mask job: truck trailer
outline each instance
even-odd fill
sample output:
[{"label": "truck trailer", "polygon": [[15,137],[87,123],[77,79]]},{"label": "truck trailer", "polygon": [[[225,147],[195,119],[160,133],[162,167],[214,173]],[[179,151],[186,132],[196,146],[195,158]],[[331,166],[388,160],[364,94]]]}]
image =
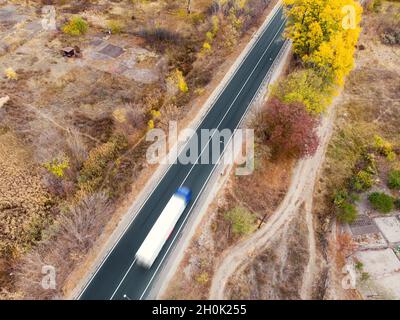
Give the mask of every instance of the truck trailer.
[{"label": "truck trailer", "polygon": [[177,222],[181,216],[191,199],[191,190],[186,187],[180,187],[174,194],[168,202],[159,217],[135,255],[137,263],[147,268],[151,267],[174,228]]}]

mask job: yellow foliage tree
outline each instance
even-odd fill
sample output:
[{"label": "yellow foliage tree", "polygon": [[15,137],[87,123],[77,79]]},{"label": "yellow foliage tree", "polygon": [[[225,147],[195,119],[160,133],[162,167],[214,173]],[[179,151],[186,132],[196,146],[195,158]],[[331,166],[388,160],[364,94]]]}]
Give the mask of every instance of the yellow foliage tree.
[{"label": "yellow foliage tree", "polygon": [[44,167],[51,173],[55,176],[63,179],[65,170],[69,168],[69,159],[64,157],[59,159],[57,158],[44,164]]},{"label": "yellow foliage tree", "polygon": [[159,118],[161,116],[161,112],[159,110],[153,109],[150,111],[151,116],[155,119]]},{"label": "yellow foliage tree", "polygon": [[220,20],[219,20],[218,16],[214,15],[214,17],[213,15],[211,19],[212,21],[212,33],[214,36],[218,33],[219,29]]},{"label": "yellow foliage tree", "polygon": [[393,149],[393,145],[391,143],[380,136],[379,135],[375,135],[374,138],[374,146],[377,151],[385,156],[386,156],[389,161],[394,161],[396,158],[396,154]]},{"label": "yellow foliage tree", "polygon": [[67,34],[71,36],[79,36],[85,34],[88,30],[88,23],[82,18],[78,16],[72,18],[69,22],[62,27],[62,31]]},{"label": "yellow foliage tree", "polygon": [[204,42],[203,46],[203,50],[206,51],[211,51],[212,47],[211,46],[208,42]]},{"label": "yellow foliage tree", "polygon": [[178,85],[179,90],[184,93],[188,92],[188,87],[184,77],[181,71],[177,69],[176,72],[176,77]]},{"label": "yellow foliage tree", "polygon": [[197,276],[196,279],[196,280],[199,284],[204,285],[209,281],[209,274],[207,272],[203,272]]},{"label": "yellow foliage tree", "polygon": [[150,130],[154,129],[155,125],[153,118],[152,120],[151,118],[148,122],[148,129]]},{"label": "yellow foliage tree", "polygon": [[185,93],[186,93],[190,90],[189,89],[184,76],[182,72],[178,69],[173,70],[170,75],[167,79],[167,81],[177,88],[180,92]]},{"label": "yellow foliage tree", "polygon": [[295,53],[307,64],[313,67],[325,78],[337,84],[342,85],[345,77],[353,68],[354,60],[353,56],[356,44],[361,30],[359,26],[361,20],[362,8],[356,0],[284,0],[286,7],[286,14],[288,18],[288,22],[286,32],[286,36],[292,40]]},{"label": "yellow foliage tree", "polygon": [[5,74],[8,80],[16,80],[18,79],[18,75],[17,74],[14,70],[14,69],[10,67],[10,68],[5,69]]},{"label": "yellow foliage tree", "polygon": [[299,102],[304,104],[308,112],[312,114],[318,114],[325,111],[327,107],[332,101],[332,96],[333,90],[331,85],[326,84],[320,76],[312,69],[307,69],[303,70],[299,70],[292,73],[286,78],[280,81],[272,87],[272,93],[282,101],[286,103],[290,103]]}]

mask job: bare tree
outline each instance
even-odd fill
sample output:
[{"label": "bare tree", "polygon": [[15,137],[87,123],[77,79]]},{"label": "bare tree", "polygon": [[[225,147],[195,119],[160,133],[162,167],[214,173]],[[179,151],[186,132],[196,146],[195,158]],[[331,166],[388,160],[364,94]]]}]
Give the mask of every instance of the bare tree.
[{"label": "bare tree", "polygon": [[105,213],[108,208],[108,200],[106,194],[101,192],[90,195],[85,198],[76,206],[70,206],[66,212],[62,213],[59,219],[61,238],[71,247],[76,247],[82,250],[87,250],[99,234],[100,230],[99,226],[102,225],[106,217]]},{"label": "bare tree", "polygon": [[66,142],[70,151],[71,151],[73,157],[76,161],[78,164],[84,162],[86,159],[88,154],[86,146],[82,138],[82,137],[76,129],[72,128],[70,128],[67,135]]},{"label": "bare tree", "polygon": [[[69,206],[67,210],[59,215],[51,230],[48,230],[49,235],[47,240],[45,240],[30,252],[23,257],[16,268],[15,272],[16,286],[17,292],[21,292],[26,299],[57,299],[62,297],[64,284],[73,267],[79,262],[84,254],[92,247],[93,243],[101,233],[110,211],[109,201],[107,196],[104,192],[100,192],[84,197],[78,204]],[[56,272],[56,288],[52,290],[42,288],[42,280],[44,276],[42,272],[44,266],[52,266]]]}]

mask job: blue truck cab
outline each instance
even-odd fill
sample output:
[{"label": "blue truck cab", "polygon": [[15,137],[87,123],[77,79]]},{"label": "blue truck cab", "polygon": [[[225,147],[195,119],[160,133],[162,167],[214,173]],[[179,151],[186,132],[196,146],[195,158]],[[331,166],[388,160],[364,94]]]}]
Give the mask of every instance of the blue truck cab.
[{"label": "blue truck cab", "polygon": [[175,195],[179,197],[184,199],[186,204],[187,205],[190,201],[192,197],[192,190],[191,192],[190,188],[184,186],[179,188],[178,188],[176,192],[175,191]]}]

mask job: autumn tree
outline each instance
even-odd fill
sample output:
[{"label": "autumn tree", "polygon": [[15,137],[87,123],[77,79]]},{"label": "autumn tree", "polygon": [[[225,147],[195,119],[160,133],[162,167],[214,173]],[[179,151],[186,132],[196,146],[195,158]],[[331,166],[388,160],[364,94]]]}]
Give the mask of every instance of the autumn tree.
[{"label": "autumn tree", "polygon": [[288,18],[288,22],[286,32],[286,36],[292,40],[295,53],[300,57],[302,61],[319,71],[323,77],[342,86],[345,76],[353,69],[354,60],[353,56],[356,44],[361,30],[359,26],[361,19],[362,8],[356,0],[284,0],[286,7],[286,14]]},{"label": "autumn tree", "polygon": [[256,129],[260,138],[266,142],[270,146],[275,157],[279,157],[284,156],[300,158],[302,157],[311,156],[316,152],[319,142],[317,131],[318,120],[313,117],[306,110],[304,105],[299,103],[293,103],[289,104],[281,102],[278,98],[273,98],[267,107],[265,112],[262,113],[259,121],[259,125]]},{"label": "autumn tree", "polygon": [[285,103],[296,103],[296,102],[304,104],[308,112],[314,115],[326,111],[327,106],[332,102],[332,87],[326,84],[322,78],[312,69],[305,69],[303,70],[298,70],[293,72],[287,77],[280,81],[275,85],[273,87],[272,91],[274,96],[275,96]]}]

